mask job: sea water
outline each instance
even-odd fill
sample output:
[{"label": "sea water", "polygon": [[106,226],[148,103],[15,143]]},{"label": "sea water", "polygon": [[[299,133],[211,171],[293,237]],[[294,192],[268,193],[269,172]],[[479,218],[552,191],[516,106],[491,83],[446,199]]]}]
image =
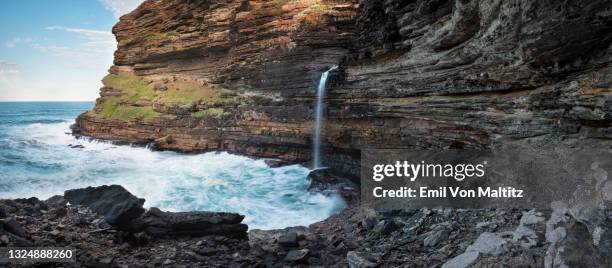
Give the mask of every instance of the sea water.
[{"label": "sea water", "polygon": [[272,168],[266,165],[264,161],[223,152],[217,152],[189,155],[166,151],[160,152],[137,146],[119,145],[84,138],[78,139],[71,135],[69,127],[78,114],[92,108],[95,103],[87,102],[0,102],[0,199],[36,197],[45,199],[69,189],[118,183],[135,195],[146,199],[145,206],[170,211],[192,211],[196,210],[234,212],[246,215],[244,222],[252,229],[271,229],[310,224],[324,219],[347,206],[340,196],[308,192],[307,168],[297,165]]}]

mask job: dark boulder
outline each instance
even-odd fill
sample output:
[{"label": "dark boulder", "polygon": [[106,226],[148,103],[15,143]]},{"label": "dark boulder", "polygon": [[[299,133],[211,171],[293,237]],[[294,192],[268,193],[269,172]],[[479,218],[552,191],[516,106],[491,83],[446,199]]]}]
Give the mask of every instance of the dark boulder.
[{"label": "dark boulder", "polygon": [[378,222],[374,227],[372,231],[377,234],[383,235],[387,235],[401,228],[401,226],[397,224],[394,220],[390,219],[386,219],[388,220],[383,220]]},{"label": "dark boulder", "polygon": [[423,243],[425,247],[433,247],[447,240],[450,234],[450,230],[446,228],[442,227],[441,228],[437,228],[430,232],[424,239]]},{"label": "dark boulder", "polygon": [[348,265],[348,267],[353,268],[364,268],[375,267],[377,266],[375,262],[373,262],[372,258],[361,253],[356,251],[349,251],[347,254],[346,258]]},{"label": "dark boulder", "polygon": [[133,221],[141,216],[145,211],[143,207],[145,199],[140,199],[133,195],[121,186],[117,185],[81,188],[83,189],[68,190],[64,194],[64,198],[72,204],[85,206],[91,209],[92,211],[104,216],[105,220],[110,224],[120,229],[131,229]]},{"label": "dark boulder", "polygon": [[359,197],[359,190],[357,185],[349,179],[338,175],[334,174],[332,170],[328,168],[320,168],[312,170],[308,175],[307,178],[310,182],[309,191],[326,192],[335,192],[342,196],[347,202],[352,203],[357,201]]},{"label": "dark boulder", "polygon": [[157,208],[152,208],[142,216],[141,223],[143,229],[150,235],[155,236],[174,236],[178,235],[195,236],[216,235],[237,238],[246,238],[248,226],[241,223],[245,216],[235,213],[213,212],[204,212],[200,211],[192,212],[166,212],[162,211]]},{"label": "dark boulder", "polygon": [[164,212],[157,208],[151,208],[146,213],[143,207],[144,199],[140,199],[130,193],[122,187],[117,185],[92,187],[66,191],[64,197],[69,202],[74,205],[86,206],[94,212],[104,216],[105,221],[120,230],[135,233],[144,232],[148,235],[154,237],[181,236],[198,236],[215,235],[234,238],[246,238],[248,226],[241,223],[245,216],[234,213],[212,212]]},{"label": "dark boulder", "polygon": [[312,170],[308,175],[307,178],[310,182],[309,190],[318,189],[326,189],[332,187],[340,182],[338,177],[333,174],[329,168],[321,168]]},{"label": "dark boulder", "polygon": [[59,195],[55,195],[44,201],[48,206],[55,207],[61,207],[65,206],[67,202],[63,196]]},{"label": "dark boulder", "polygon": [[280,245],[284,247],[294,247],[298,246],[298,238],[297,233],[293,231],[290,231],[286,233],[280,235],[277,240]]},{"label": "dark boulder", "polygon": [[284,261],[291,262],[301,262],[305,260],[308,256],[310,251],[307,249],[302,249],[300,250],[292,250],[288,252],[284,259]]},{"label": "dark boulder", "polygon": [[8,232],[20,237],[25,237],[26,233],[22,226],[16,221],[15,217],[10,217],[2,220],[0,220],[0,226],[2,226],[4,230],[8,231]]}]

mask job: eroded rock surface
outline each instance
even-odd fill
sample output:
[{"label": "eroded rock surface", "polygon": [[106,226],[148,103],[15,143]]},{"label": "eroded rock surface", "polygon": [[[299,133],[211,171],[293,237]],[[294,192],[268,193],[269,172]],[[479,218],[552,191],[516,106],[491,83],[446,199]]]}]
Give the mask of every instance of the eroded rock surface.
[{"label": "eroded rock surface", "polygon": [[158,148],[187,151],[224,150],[297,162],[310,161],[314,97],[319,75],[331,66],[340,65],[338,75],[332,77],[327,91],[328,117],[324,125],[324,144],[327,154],[326,165],[346,174],[358,175],[359,149],[365,148],[486,148],[505,139],[527,139],[544,135],[557,140],[568,136],[609,139],[611,134],[611,14],[609,1],[439,1],[361,0],[343,1],[311,0],[289,1],[165,1],[144,1],[138,9],[123,17],[114,28],[119,44],[111,70],[95,109],[80,116],[74,128],[76,133],[98,138],[144,143],[155,142]]},{"label": "eroded rock surface", "polygon": [[174,149],[183,151],[226,150],[245,154],[278,158],[292,162],[309,160],[313,86],[319,78],[320,72],[341,61],[349,51],[355,25],[353,19],[359,6],[356,0],[338,1],[247,1],[237,0],[215,1],[145,1],[139,8],[122,18],[113,30],[119,43],[115,56],[115,64],[106,78],[95,109],[80,116],[74,128],[76,133],[98,138],[142,143],[155,142],[158,149]]}]

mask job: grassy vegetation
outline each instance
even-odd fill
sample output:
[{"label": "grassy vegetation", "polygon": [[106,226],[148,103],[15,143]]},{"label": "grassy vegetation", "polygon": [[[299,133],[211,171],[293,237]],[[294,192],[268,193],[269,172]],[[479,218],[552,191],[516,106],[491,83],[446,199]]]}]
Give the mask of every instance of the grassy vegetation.
[{"label": "grassy vegetation", "polygon": [[168,40],[172,41],[176,41],[179,39],[180,35],[178,32],[174,31],[167,31],[169,32],[156,33],[152,33],[147,35],[143,37],[133,37],[121,40],[119,43],[120,45],[124,46],[139,42],[139,41],[143,41],[160,42]]},{"label": "grassy vegetation", "polygon": [[164,91],[155,91],[154,86],[139,79],[135,75],[121,74],[122,75],[108,74],[103,80],[104,85],[119,89],[125,93],[126,100],[131,101],[145,100],[171,104],[187,104],[201,100],[205,102],[220,102],[222,99],[220,91],[208,88],[201,88],[188,84],[177,84],[170,88]]},{"label": "grassy vegetation", "polygon": [[333,10],[333,8],[332,6],[324,5],[320,3],[317,3],[309,7],[309,11],[313,13],[324,13],[324,12]]},{"label": "grassy vegetation", "polygon": [[171,88],[159,94],[155,100],[166,103],[185,104],[200,100],[207,102],[218,102],[222,99],[219,91],[213,90],[209,90],[197,88],[182,87],[179,89],[175,88]]},{"label": "grassy vegetation", "polygon": [[224,109],[220,108],[210,108],[205,110],[204,110],[193,113],[192,114],[193,117],[198,118],[212,118],[221,119],[230,116],[230,113],[224,111]]},{"label": "grassy vegetation", "polygon": [[126,106],[120,105],[116,98],[109,98],[103,102],[100,106],[100,113],[106,118],[114,119],[118,119],[126,121],[131,121],[137,119],[144,119],[156,117],[158,113],[154,111],[152,107],[142,107]]},{"label": "grassy vegetation", "polygon": [[[103,80],[104,85],[120,90],[124,94],[120,96],[107,97],[99,106],[98,113],[105,118],[132,121],[136,119],[143,119],[155,117],[161,115],[148,106],[143,107],[133,105],[139,101],[147,101],[153,103],[163,104],[167,106],[178,106],[195,103],[229,103],[233,98],[223,98],[220,90],[214,88],[203,86],[190,82],[172,82],[165,84],[168,88],[162,91],[155,89],[153,83],[148,83],[131,74],[109,74]],[[220,119],[228,117],[231,114],[220,108],[211,108],[193,113],[192,116],[198,118],[215,118]]]},{"label": "grassy vegetation", "polygon": [[103,84],[117,89],[121,89],[127,96],[128,100],[134,101],[139,100],[151,100],[155,97],[155,93],[152,85],[143,81],[139,79],[133,75],[129,75],[121,74],[123,75],[108,74],[103,80]]}]

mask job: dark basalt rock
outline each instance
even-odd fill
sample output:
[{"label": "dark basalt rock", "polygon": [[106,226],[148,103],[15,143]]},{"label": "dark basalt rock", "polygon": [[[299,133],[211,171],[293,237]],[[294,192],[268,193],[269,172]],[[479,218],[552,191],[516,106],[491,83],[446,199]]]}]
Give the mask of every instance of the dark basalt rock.
[{"label": "dark basalt rock", "polygon": [[333,174],[329,168],[318,168],[320,169],[315,169],[311,171],[307,176],[307,178],[310,182],[309,189],[324,189],[328,188],[333,185],[335,185],[339,183],[340,178]]},{"label": "dark basalt rock", "polygon": [[279,244],[280,245],[284,247],[294,247],[298,246],[298,236],[296,232],[292,231],[285,233],[280,235],[277,240]]},{"label": "dark basalt rock", "polygon": [[59,195],[55,195],[44,201],[46,204],[53,207],[64,206],[67,202],[64,196]]},{"label": "dark basalt rock", "polygon": [[347,259],[348,267],[353,268],[372,268],[378,266],[373,262],[365,257],[361,253],[354,251],[348,251],[346,259]]},{"label": "dark basalt rock", "polygon": [[[246,238],[247,225],[241,223],[245,216],[235,213],[213,212],[165,212],[153,207],[146,212],[143,207],[144,199],[137,198],[122,187],[118,185],[91,187],[66,191],[64,198],[72,204],[86,207],[103,216],[106,221],[117,229],[137,233],[143,231],[152,236],[160,237],[173,236],[195,236],[216,235],[235,238]],[[60,197],[54,197],[52,201],[46,201],[56,205],[61,205]]]},{"label": "dark basalt rock", "polygon": [[433,247],[446,240],[450,234],[450,230],[446,228],[442,227],[443,228],[438,228],[429,233],[425,239],[423,241],[424,246],[429,247]]},{"label": "dark basalt rock", "polygon": [[[210,224],[241,226],[242,216],[231,213],[169,213],[153,208],[140,217],[141,226],[151,228],[156,225],[164,235],[152,235],[146,231],[138,232],[125,232],[106,224],[104,218],[83,206],[48,202],[48,210],[64,209],[69,212],[58,217],[42,209],[44,202],[36,199],[15,200],[0,200],[0,204],[11,216],[0,220],[0,247],[28,246],[45,247],[51,246],[78,247],[76,267],[125,266],[145,267],[154,266],[221,267],[281,267],[285,266],[360,267],[452,267],[461,264],[470,264],[474,267],[495,267],[501,265],[512,267],[543,267],[546,262],[553,267],[564,265],[610,268],[609,237],[605,224],[595,228],[595,232],[576,219],[571,210],[561,207],[548,211],[508,209],[485,210],[422,209],[384,213],[379,213],[364,207],[352,207],[323,221],[304,227],[291,227],[279,230],[250,230],[248,239],[228,237],[228,228],[216,234],[200,236],[182,235]],[[23,231],[11,231],[4,223],[14,220]],[[491,223],[485,228],[477,222]],[[280,241],[287,241],[291,246],[282,245]]]},{"label": "dark basalt rock", "polygon": [[175,236],[180,235],[193,236],[216,235],[238,238],[246,238],[247,225],[241,223],[245,216],[234,213],[212,212],[166,212],[162,211],[157,208],[152,208],[145,213],[140,221],[143,228],[147,233],[153,236]]},{"label": "dark basalt rock", "polygon": [[288,252],[284,259],[284,261],[291,262],[301,262],[305,260],[309,253],[309,250],[307,249],[302,249],[300,250],[292,250]]},{"label": "dark basalt rock", "polygon": [[14,217],[10,217],[2,220],[0,220],[0,226],[5,230],[17,236],[22,237],[26,236],[26,233],[22,226],[18,223]]},{"label": "dark basalt rock", "polygon": [[64,194],[64,198],[72,204],[85,206],[97,213],[104,216],[105,220],[110,224],[115,226],[120,229],[130,229],[132,222],[143,214],[145,210],[143,207],[145,200],[138,198],[130,193],[121,186],[117,185],[113,185],[105,186],[81,188],[83,189],[68,190]]},{"label": "dark basalt rock", "polygon": [[308,189],[309,191],[324,192],[334,192],[340,194],[349,204],[356,203],[359,199],[359,189],[358,184],[355,184],[351,179],[341,176],[335,174],[332,169],[328,168],[319,168],[311,171],[307,176],[307,179],[311,182]]}]

